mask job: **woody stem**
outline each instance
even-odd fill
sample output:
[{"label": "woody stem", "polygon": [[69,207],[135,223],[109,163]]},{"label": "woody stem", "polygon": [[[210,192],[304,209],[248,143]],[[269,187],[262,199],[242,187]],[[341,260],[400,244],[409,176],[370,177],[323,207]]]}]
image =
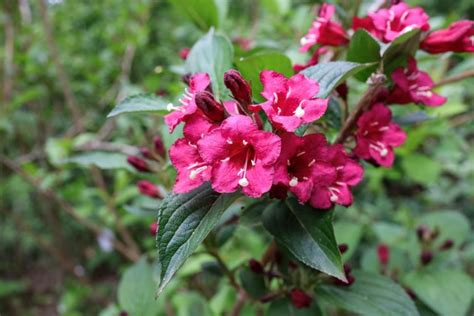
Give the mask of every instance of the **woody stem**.
[{"label": "woody stem", "polygon": [[459,81],[470,77],[474,77],[474,70],[468,70],[466,71],[453,76],[443,79],[436,83],[434,87],[438,87],[443,85]]}]

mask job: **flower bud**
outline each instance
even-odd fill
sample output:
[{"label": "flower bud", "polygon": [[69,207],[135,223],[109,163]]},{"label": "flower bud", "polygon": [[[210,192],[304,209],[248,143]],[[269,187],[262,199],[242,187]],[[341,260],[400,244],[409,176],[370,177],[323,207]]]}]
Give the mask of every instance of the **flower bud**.
[{"label": "flower bud", "polygon": [[427,226],[423,224],[419,226],[418,226],[416,231],[419,241],[429,241],[431,238],[432,233],[430,228]]},{"label": "flower bud", "polygon": [[387,265],[387,264],[389,260],[390,250],[388,246],[384,244],[380,244],[377,248],[377,254],[379,262],[383,265]]},{"label": "flower bud", "polygon": [[432,261],[433,257],[433,255],[431,251],[423,251],[420,257],[420,262],[421,260],[422,265],[426,265],[430,263]]},{"label": "flower bud", "polygon": [[235,100],[237,101],[245,108],[252,103],[252,92],[249,84],[242,76],[238,71],[231,69],[224,74],[224,82],[226,86],[231,92]]},{"label": "flower bud", "polygon": [[141,155],[146,158],[151,160],[155,160],[155,158],[149,148],[145,147],[141,147],[140,150]]},{"label": "flower bud", "polygon": [[190,50],[190,49],[185,47],[180,50],[179,55],[182,60],[186,60],[189,54]]},{"label": "flower bud", "polygon": [[155,152],[159,155],[164,158],[166,155],[166,149],[164,145],[163,141],[160,136],[156,136],[154,139],[154,146]]},{"label": "flower bud", "polygon": [[158,231],[159,226],[157,222],[154,222],[150,224],[149,229],[150,235],[155,236],[156,236],[156,235]]},{"label": "flower bud", "polygon": [[195,94],[195,102],[198,108],[211,120],[217,122],[221,122],[225,117],[224,106],[216,100],[212,94],[207,91],[203,91]]},{"label": "flower bud", "polygon": [[181,78],[181,79],[183,82],[184,83],[188,86],[190,85],[190,81],[192,77],[192,74],[191,73],[188,73],[184,74]]},{"label": "flower bud", "polygon": [[163,198],[158,188],[152,183],[148,181],[144,180],[137,182],[137,186],[141,194],[154,198],[161,199]]},{"label": "flower bud", "polygon": [[312,298],[310,296],[300,289],[293,289],[290,294],[291,295],[291,299],[293,304],[297,309],[306,308],[310,306],[312,302]]},{"label": "flower bud", "polygon": [[344,254],[348,249],[348,245],[346,244],[342,244],[338,245],[338,248],[341,254]]},{"label": "flower bud", "polygon": [[128,156],[127,158],[127,162],[131,165],[137,170],[143,172],[150,172],[152,171],[148,165],[148,163],[144,160],[136,156]]},{"label": "flower bud", "polygon": [[262,274],[264,271],[262,264],[258,261],[254,259],[250,259],[248,263],[250,268],[254,273],[258,274]]},{"label": "flower bud", "polygon": [[453,247],[454,245],[454,241],[452,239],[448,239],[444,241],[439,248],[441,250],[447,250]]}]

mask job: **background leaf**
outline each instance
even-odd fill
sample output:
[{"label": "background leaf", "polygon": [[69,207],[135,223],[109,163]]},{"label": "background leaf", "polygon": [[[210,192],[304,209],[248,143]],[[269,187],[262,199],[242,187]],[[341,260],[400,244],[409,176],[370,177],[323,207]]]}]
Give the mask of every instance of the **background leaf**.
[{"label": "background leaf", "polygon": [[266,229],[274,236],[277,241],[281,243],[299,260],[305,264],[313,268],[345,281],[345,275],[342,268],[341,258],[334,235],[332,224],[333,211],[324,211],[318,210],[306,205],[300,205],[296,199],[291,198],[284,202],[277,202],[270,205],[263,213],[263,223]]},{"label": "background leaf", "polygon": [[226,89],[223,82],[223,74],[232,67],[233,54],[233,47],[228,38],[223,35],[217,34],[212,28],[208,33],[197,42],[192,48],[186,60],[186,71],[191,73],[204,72],[209,73],[212,83],[213,92],[218,98],[225,95]]},{"label": "background leaf", "polygon": [[[358,29],[352,37],[349,45],[349,49],[347,55],[347,60],[352,62],[363,63],[378,63],[382,58],[380,53],[381,47],[379,42],[374,38],[366,31],[362,29]],[[376,71],[378,64],[373,65],[355,74],[354,77],[362,81],[366,81],[372,73]]]},{"label": "background leaf", "polygon": [[212,229],[218,222],[222,214],[235,199],[238,193],[221,195],[213,191],[209,184],[205,184],[189,193],[183,194],[171,194],[162,202],[158,216],[159,228],[157,235],[157,243],[159,254],[159,263],[161,270],[161,279],[158,291],[158,296],[171,279],[175,273],[205,238]]},{"label": "background leaf", "polygon": [[169,102],[166,101],[162,98],[153,94],[138,94],[126,98],[117,104],[113,110],[107,115],[107,118],[113,117],[123,113],[144,112],[154,112],[161,115],[164,115],[168,113],[167,106]]},{"label": "background leaf", "polygon": [[421,32],[419,29],[414,29],[399,36],[394,40],[390,43],[382,47],[382,58],[384,66],[384,71],[386,75],[390,75],[395,69],[406,64],[407,57],[410,55],[413,56],[418,48],[420,40]]},{"label": "background leaf", "polygon": [[401,287],[389,278],[375,274],[359,271],[354,271],[355,282],[350,287],[326,285],[321,286],[316,289],[316,295],[320,300],[326,304],[336,306],[361,315],[370,316],[391,315],[395,316],[402,315],[418,315],[418,312],[413,301],[411,299]]},{"label": "background leaf", "polygon": [[219,17],[220,11],[218,6],[215,0],[169,0],[177,7],[178,11],[183,13],[197,26],[203,30],[206,31],[212,27],[219,27]]},{"label": "background leaf", "polygon": [[72,163],[77,164],[84,167],[95,166],[101,169],[107,170],[108,169],[117,169],[121,168],[133,171],[135,170],[127,163],[127,156],[123,154],[119,153],[103,152],[90,152],[88,153],[80,154],[61,160],[61,163]]},{"label": "background leaf", "polygon": [[314,300],[310,306],[306,308],[298,309],[292,304],[291,299],[287,298],[283,298],[271,302],[271,303],[267,311],[266,316],[316,316],[323,315],[319,307]]}]

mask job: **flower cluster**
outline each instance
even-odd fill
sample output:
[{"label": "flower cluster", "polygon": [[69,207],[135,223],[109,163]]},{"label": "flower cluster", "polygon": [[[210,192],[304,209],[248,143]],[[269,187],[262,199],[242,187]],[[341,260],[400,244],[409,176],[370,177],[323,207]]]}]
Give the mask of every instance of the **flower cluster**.
[{"label": "flower cluster", "polygon": [[[219,102],[209,90],[210,80],[206,74],[194,74],[189,81],[189,86],[178,107],[170,105],[170,109],[174,111],[166,116],[165,120],[172,132],[178,123],[184,123],[184,137],[177,140],[170,149],[170,158],[178,173],[174,191],[180,193],[187,192],[210,180],[214,190],[221,193],[233,192],[239,189],[246,195],[256,198],[270,191],[280,197],[286,197],[288,191],[294,194],[301,203],[310,202],[315,208],[329,208],[334,204],[349,205],[353,202],[350,187],[361,181],[363,170],[359,164],[350,158],[341,145],[329,145],[323,134],[311,134],[300,137],[294,133],[301,125],[314,122],[323,116],[327,108],[328,100],[315,97],[319,91],[318,83],[300,74],[287,78],[281,74],[273,71],[262,71],[260,78],[263,85],[262,95],[266,101],[259,104],[253,104],[250,86],[236,70],[229,70],[224,77],[224,82],[235,100]],[[264,112],[272,126],[272,131],[264,130],[260,115]]]}]

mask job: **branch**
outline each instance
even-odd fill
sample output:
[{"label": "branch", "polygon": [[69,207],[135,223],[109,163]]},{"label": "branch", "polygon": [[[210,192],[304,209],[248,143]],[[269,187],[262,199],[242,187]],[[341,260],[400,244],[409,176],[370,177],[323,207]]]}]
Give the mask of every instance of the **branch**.
[{"label": "branch", "polygon": [[48,16],[46,0],[39,0],[39,6],[42,19],[42,23],[50,54],[59,79],[59,83],[62,88],[66,103],[66,105],[71,113],[73,121],[75,132],[83,132],[84,128],[76,99],[73,93],[69,79],[66,73],[62,62],[60,58],[59,49],[57,44],[53,35],[51,23]]},{"label": "branch", "polygon": [[232,308],[231,313],[230,311],[229,316],[236,316],[240,315],[240,313],[248,297],[245,291],[241,289],[238,293],[238,297],[236,302]]},{"label": "branch", "polygon": [[441,80],[434,85],[434,87],[438,87],[443,85],[448,84],[459,81],[463,80],[470,77],[474,77],[474,69],[470,70],[468,70],[464,72],[458,74]]}]

